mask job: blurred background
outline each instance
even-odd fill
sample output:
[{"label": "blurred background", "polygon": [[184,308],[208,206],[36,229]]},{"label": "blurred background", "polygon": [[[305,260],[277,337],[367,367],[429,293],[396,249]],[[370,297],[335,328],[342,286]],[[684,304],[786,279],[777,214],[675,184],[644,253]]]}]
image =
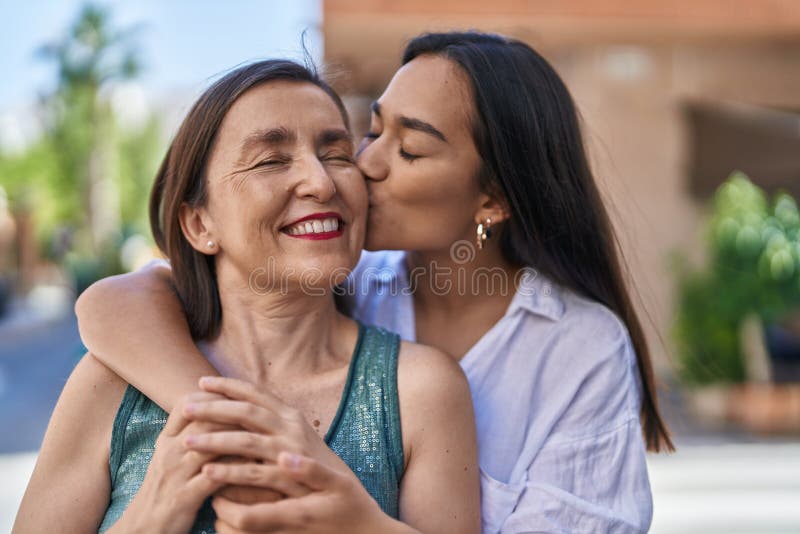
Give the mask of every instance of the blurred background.
[{"label": "blurred background", "polygon": [[326,67],[351,112],[357,136],[368,128],[369,103],[378,97],[398,65],[405,40],[423,31],[473,28],[504,33],[527,41],[553,63],[571,90],[580,111],[595,174],[612,212],[654,353],[663,406],[679,452],[649,458],[655,505],[653,532],[799,532],[800,526],[800,214],[795,200],[800,194],[800,3],[796,0],[496,0],[489,2],[474,0],[321,0],[208,3],[181,1],[17,3],[0,0],[0,253],[0,469],[0,532],[9,531],[53,406],[70,371],[83,353],[72,309],[76,296],[96,279],[137,268],[155,255],[145,210],[151,181],[171,135],[196,96],[220,73],[244,61],[268,57],[302,58],[301,33],[313,57]]}]

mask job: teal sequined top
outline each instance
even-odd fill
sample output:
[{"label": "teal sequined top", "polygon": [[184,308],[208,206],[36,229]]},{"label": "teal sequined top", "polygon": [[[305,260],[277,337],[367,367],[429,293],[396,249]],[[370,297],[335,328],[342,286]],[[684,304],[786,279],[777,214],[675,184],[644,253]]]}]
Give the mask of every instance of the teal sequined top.
[{"label": "teal sequined top", "polygon": [[[381,328],[359,324],[359,334],[349,368],[338,410],[325,437],[325,442],[350,467],[385,513],[397,519],[398,513],[399,487],[404,468],[397,388],[397,360],[400,337]],[[156,440],[167,420],[168,414],[130,384],[124,395],[113,425],[110,452],[111,500],[99,530],[104,533],[119,519],[140,488],[153,454]],[[215,515],[209,501],[205,501],[190,532],[194,534],[214,533]]]}]

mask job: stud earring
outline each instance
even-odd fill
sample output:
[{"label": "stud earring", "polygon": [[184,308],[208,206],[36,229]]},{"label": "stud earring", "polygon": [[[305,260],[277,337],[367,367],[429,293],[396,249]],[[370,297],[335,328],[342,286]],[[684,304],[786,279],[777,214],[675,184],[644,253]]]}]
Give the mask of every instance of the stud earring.
[{"label": "stud earring", "polygon": [[477,227],[476,238],[476,245],[479,250],[483,249],[484,244],[487,239],[491,237],[491,218],[487,218],[484,223],[479,223]]},{"label": "stud earring", "polygon": [[210,250],[211,249],[215,248],[215,244],[214,241],[210,240],[207,242],[207,246]]}]

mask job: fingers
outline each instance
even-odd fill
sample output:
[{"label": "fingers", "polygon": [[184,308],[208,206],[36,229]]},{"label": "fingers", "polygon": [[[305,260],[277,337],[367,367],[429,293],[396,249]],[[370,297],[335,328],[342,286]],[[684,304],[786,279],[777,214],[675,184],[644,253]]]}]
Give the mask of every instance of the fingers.
[{"label": "fingers", "polygon": [[211,421],[238,426],[255,432],[268,433],[277,433],[285,422],[273,412],[261,406],[250,401],[245,401],[225,399],[226,400],[212,400],[187,403],[183,408],[183,415],[191,420],[198,420]]},{"label": "fingers", "polygon": [[271,410],[280,416],[285,416],[290,412],[290,408],[280,399],[276,396],[268,391],[262,389],[258,389],[254,384],[246,381],[225,377],[202,377],[199,382],[200,388],[205,391],[221,394],[230,398],[249,402]]},{"label": "fingers", "polygon": [[187,404],[218,399],[223,399],[224,397],[218,394],[202,391],[198,391],[182,398],[175,407],[168,418],[162,433],[167,436],[175,436],[181,432],[191,420],[185,415],[183,407]]},{"label": "fingers", "polygon": [[[202,467],[203,473],[211,479],[228,485],[239,486],[252,486],[271,489],[289,497],[301,497],[310,493],[310,489],[286,474],[282,468],[274,464],[258,464],[254,463],[228,464],[209,463]],[[240,502],[238,499],[230,499]]]},{"label": "fingers", "polygon": [[262,534],[267,531],[258,531],[244,530],[236,528],[223,521],[218,518],[215,523],[215,529],[218,534]]},{"label": "fingers", "polygon": [[177,435],[187,426],[190,421],[190,419],[185,416],[182,409],[174,409],[168,417],[162,433],[165,436],[173,437]]},{"label": "fingers", "polygon": [[193,506],[196,505],[198,509],[204,500],[216,492],[225,485],[223,482],[209,478],[208,476],[201,472],[189,480],[183,487],[181,497]]},{"label": "fingers", "polygon": [[184,437],[191,435],[203,434],[212,432],[225,431],[238,431],[242,430],[241,426],[207,421],[190,421],[178,435],[178,437]]},{"label": "fingers", "polygon": [[309,488],[316,490],[323,490],[335,487],[349,479],[346,475],[322,464],[311,458],[290,453],[284,451],[279,454],[277,460],[278,466],[289,476],[294,480]]},{"label": "fingers", "polygon": [[229,532],[270,531],[268,532],[287,530],[302,523],[304,512],[299,500],[293,499],[285,499],[279,502],[244,505],[234,502],[223,497],[214,497],[212,505],[220,521],[230,528],[240,530],[229,530]]},{"label": "fingers", "polygon": [[179,472],[183,474],[184,477],[192,477],[197,475],[205,464],[216,460],[218,455],[203,453],[191,450],[184,453],[179,460]]},{"label": "fingers", "polygon": [[288,449],[283,439],[278,437],[243,431],[220,431],[216,432],[190,435],[185,438],[185,444],[188,449],[202,453],[224,456],[241,456],[257,460],[275,462],[280,451]]},{"label": "fingers", "polygon": [[215,493],[216,496],[220,496],[237,503],[244,504],[252,504],[266,502],[274,502],[282,499],[286,497],[283,493],[270,489],[259,487],[240,485],[226,485]]}]

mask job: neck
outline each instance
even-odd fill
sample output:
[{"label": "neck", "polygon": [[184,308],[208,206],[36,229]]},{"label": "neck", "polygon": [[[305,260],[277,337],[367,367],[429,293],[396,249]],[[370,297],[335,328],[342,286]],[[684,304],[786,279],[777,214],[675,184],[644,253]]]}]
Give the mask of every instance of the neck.
[{"label": "neck", "polygon": [[516,278],[519,268],[506,261],[496,240],[487,240],[481,250],[473,246],[467,246],[465,242],[462,247],[457,244],[445,250],[433,251],[412,251],[407,256],[410,280],[414,289],[415,303],[422,308],[449,311],[461,309],[476,302],[499,301],[510,301],[516,290]]},{"label": "neck", "polygon": [[317,372],[330,366],[333,361],[349,357],[353,345],[348,343],[350,321],[338,313],[331,295],[310,295],[303,290],[260,293],[255,291],[246,284],[225,283],[220,275],[220,295],[223,319],[218,337],[203,344],[202,348],[211,362],[223,375],[236,377],[263,384],[277,379]]}]

